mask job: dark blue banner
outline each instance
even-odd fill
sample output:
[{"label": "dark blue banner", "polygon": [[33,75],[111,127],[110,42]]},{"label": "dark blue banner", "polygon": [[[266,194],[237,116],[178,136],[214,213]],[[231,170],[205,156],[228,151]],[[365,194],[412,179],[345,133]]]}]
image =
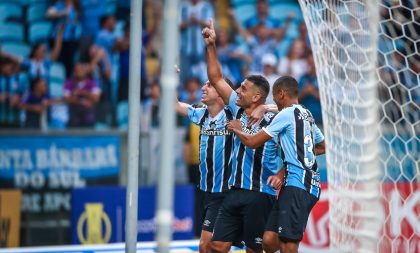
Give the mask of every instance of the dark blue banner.
[{"label": "dark blue banner", "polygon": [[[82,189],[74,189],[72,193],[72,213],[71,217],[72,231],[72,244],[82,244],[123,242],[125,238],[125,214],[126,210],[125,205],[125,188],[119,187],[91,187]],[[174,233],[173,239],[178,240],[193,239],[194,203],[194,186],[186,185],[184,186],[177,186],[175,190],[173,231]],[[139,189],[138,228],[138,241],[153,241],[155,236],[156,228],[155,214],[156,212],[156,189],[153,187],[143,187]]]},{"label": "dark blue banner", "polygon": [[70,212],[70,195],[69,190],[75,187],[84,187],[88,185],[117,184],[121,162],[120,153],[120,136],[0,136],[0,188],[18,188],[23,190],[22,213],[47,213],[63,211]]}]

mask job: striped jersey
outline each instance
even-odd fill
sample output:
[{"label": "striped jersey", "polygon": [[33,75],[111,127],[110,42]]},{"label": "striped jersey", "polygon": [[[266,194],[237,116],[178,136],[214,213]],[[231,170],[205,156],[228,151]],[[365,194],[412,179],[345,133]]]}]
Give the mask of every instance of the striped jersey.
[{"label": "striped jersey", "polygon": [[232,118],[231,112],[226,108],[221,111],[216,117],[211,118],[206,106],[202,107],[190,106],[188,108],[188,116],[191,121],[200,127],[200,141],[199,158],[200,162],[199,166],[200,172],[200,180],[199,187],[202,191],[209,192],[222,192],[228,190],[228,182],[231,172],[230,160],[231,156],[233,139],[233,134],[229,132],[226,127]]},{"label": "striped jersey", "polygon": [[316,156],[315,151],[315,145],[323,141],[324,137],[322,133],[315,123],[311,112],[301,105],[293,104],[279,112],[275,117],[269,126],[263,128],[264,131],[271,136],[278,142],[281,148],[281,156],[286,166],[286,181],[285,186],[294,186],[302,189],[319,198],[320,194],[320,176],[317,170]]},{"label": "striped jersey", "polygon": [[[276,191],[271,186],[267,185],[267,178],[277,173],[279,168],[279,158],[277,154],[277,145],[274,139],[265,143],[261,146],[255,149],[250,148],[241,143],[240,139],[234,135],[234,150],[232,158],[232,174],[228,185],[239,188],[267,193],[271,195],[276,195]],[[269,125],[269,124],[276,114],[272,113],[267,113],[259,125],[254,125],[248,128],[248,119],[243,109],[236,105],[237,96],[237,92],[232,92],[228,107],[231,111],[235,119],[239,119],[242,123],[242,131],[249,134],[255,134],[260,131],[262,127]]]}]

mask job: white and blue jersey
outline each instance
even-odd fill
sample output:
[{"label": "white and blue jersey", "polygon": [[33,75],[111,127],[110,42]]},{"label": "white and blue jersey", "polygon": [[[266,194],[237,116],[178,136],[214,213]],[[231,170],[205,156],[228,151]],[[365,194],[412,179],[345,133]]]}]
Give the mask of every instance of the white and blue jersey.
[{"label": "white and blue jersey", "polygon": [[294,104],[285,108],[278,113],[269,126],[262,128],[266,133],[274,138],[271,139],[278,141],[281,148],[281,156],[286,166],[286,181],[285,186],[294,186],[302,189],[319,198],[320,192],[320,176],[317,171],[317,167],[315,149],[315,145],[323,141],[324,137],[322,133],[315,123],[311,112],[301,105]]},{"label": "white and blue jersey", "polygon": [[200,167],[200,182],[199,187],[202,191],[209,192],[221,192],[229,190],[228,182],[231,172],[231,167],[230,163],[233,139],[233,134],[227,130],[227,126],[230,120],[232,120],[232,114],[227,108],[223,109],[216,117],[211,118],[206,106],[202,107],[190,106],[188,108],[188,116],[191,121],[200,127],[200,148],[199,153]]},{"label": "white and blue jersey", "polygon": [[[277,154],[277,145],[275,140],[271,140],[267,142],[255,149],[250,148],[241,143],[240,139],[236,136],[234,136],[234,150],[232,160],[232,175],[229,181],[229,185],[239,188],[267,193],[271,195],[276,195],[276,191],[271,186],[267,185],[267,178],[278,173],[279,167],[279,158]],[[243,109],[236,105],[237,96],[237,92],[232,92],[228,107],[231,111],[235,119],[239,119],[242,123],[242,131],[249,134],[257,134],[264,126],[268,126],[275,115],[274,113],[267,113],[259,125],[254,125],[248,128],[248,119]]]}]

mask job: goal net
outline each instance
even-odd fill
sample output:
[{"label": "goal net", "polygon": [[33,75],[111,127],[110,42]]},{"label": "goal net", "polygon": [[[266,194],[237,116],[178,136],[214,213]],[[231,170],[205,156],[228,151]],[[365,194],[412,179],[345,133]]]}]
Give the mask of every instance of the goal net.
[{"label": "goal net", "polygon": [[331,252],[409,252],[415,253],[420,252],[420,113],[420,6],[420,1],[412,0],[299,0],[307,27],[316,64],[323,111],[324,130],[327,144],[327,157],[330,224],[330,244]]}]

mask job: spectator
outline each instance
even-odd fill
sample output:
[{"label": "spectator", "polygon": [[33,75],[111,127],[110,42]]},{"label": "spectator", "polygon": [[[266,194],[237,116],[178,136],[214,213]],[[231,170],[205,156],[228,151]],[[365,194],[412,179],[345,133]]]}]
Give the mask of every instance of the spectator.
[{"label": "spectator", "polygon": [[48,83],[49,79],[49,72],[52,62],[56,60],[59,57],[62,45],[62,38],[64,26],[60,26],[58,30],[57,36],[55,39],[54,47],[52,51],[48,55],[47,45],[44,43],[38,43],[33,46],[30,53],[29,58],[24,59],[3,53],[1,54],[7,57],[15,62],[20,64],[20,68],[28,73],[31,80],[39,78],[44,78]]},{"label": "spectator", "polygon": [[315,63],[313,57],[309,56],[307,60],[309,69],[308,73],[302,76],[299,83],[299,103],[303,105],[307,108],[309,108],[317,125],[322,125],[322,111],[320,102],[320,98],[319,89],[316,73]]},{"label": "spectator", "polygon": [[[123,101],[128,100],[128,94],[129,72],[129,63],[130,29],[130,25],[127,23],[124,28],[124,36],[117,41],[116,49],[119,53],[119,76],[118,97],[118,101]],[[141,55],[141,84],[142,82],[141,91],[141,98],[143,101],[146,95],[145,91],[147,88],[148,83],[147,80],[147,72],[145,60],[146,58],[146,51],[145,49],[153,38],[159,25],[160,15],[160,11],[155,7],[155,21],[151,23],[154,24],[146,30],[148,31],[143,31],[142,35],[142,39],[143,45]]]},{"label": "spectator", "polygon": [[101,91],[96,82],[88,77],[89,67],[81,63],[77,63],[74,68],[73,76],[66,81],[64,88],[64,97],[65,101],[69,104],[69,110],[70,118],[68,124],[69,127],[92,127],[96,122],[94,106],[100,100]]},{"label": "spectator", "polygon": [[20,111],[19,106],[20,102],[24,89],[19,81],[18,75],[16,74],[17,66],[11,59],[2,57],[0,60],[1,71],[0,74],[0,128],[16,128],[20,126]]},{"label": "spectator", "polygon": [[266,100],[266,104],[275,104],[274,99],[273,101],[272,88],[275,82],[279,77],[280,76],[276,74],[276,70],[277,60],[275,55],[271,54],[264,54],[262,58],[263,72],[260,74],[262,75],[266,78],[269,83],[270,87],[270,91],[268,95]]},{"label": "spectator", "polygon": [[146,116],[147,120],[149,123],[147,127],[149,128],[150,127],[155,128],[159,127],[159,109],[161,94],[160,86],[158,82],[153,82],[150,86],[150,96],[144,101],[143,106],[144,115]]},{"label": "spectator", "polygon": [[249,32],[255,35],[256,35],[258,25],[263,24],[269,29],[270,29],[274,30],[279,27],[280,23],[279,20],[277,20],[269,16],[269,8],[267,0],[257,0],[256,5],[257,15],[255,16],[250,18],[244,22],[244,26],[248,31]]},{"label": "spectator", "polygon": [[59,56],[58,60],[64,64],[66,70],[67,76],[70,76],[72,69],[74,61],[74,57],[78,46],[78,42],[80,35],[80,31],[78,31],[79,18],[80,14],[80,8],[78,0],[59,0],[47,10],[47,17],[54,20],[55,23],[53,27],[51,37],[50,44],[52,45],[56,38],[61,25],[64,26],[63,37],[62,49]]},{"label": "spectator", "polygon": [[263,71],[262,61],[262,56],[266,54],[275,54],[275,49],[278,43],[283,37],[272,37],[270,29],[264,24],[257,25],[256,36],[244,29],[234,18],[234,25],[246,42],[248,46],[251,55],[252,61],[249,67],[249,71],[251,74],[260,73]]},{"label": "spectator", "polygon": [[185,85],[183,90],[180,92],[179,101],[184,102],[190,104],[194,104],[200,102],[202,94],[200,81],[198,78],[194,77],[190,77],[187,81]]},{"label": "spectator", "polygon": [[21,108],[26,111],[26,115],[24,125],[27,128],[33,128],[37,129],[41,128],[41,120],[42,116],[47,111],[49,105],[60,100],[52,100],[49,96],[47,92],[47,87],[46,80],[40,78],[36,78],[31,82],[29,91],[25,95],[23,99],[22,98]]},{"label": "spectator", "polygon": [[180,53],[180,63],[182,71],[180,75],[181,83],[185,82],[190,75],[191,77],[191,70],[193,66],[199,64],[204,58],[205,47],[201,36],[201,32],[204,27],[208,25],[209,20],[214,17],[214,12],[212,7],[208,2],[197,0],[190,0],[182,3],[180,13],[180,24],[179,26],[181,34]]},{"label": "spectator", "polygon": [[[243,79],[242,70],[244,63],[250,64],[252,61],[251,57],[241,50],[236,45],[231,42],[230,33],[226,30],[221,30],[218,34],[217,39],[218,57],[221,64],[224,76],[230,79],[233,83],[237,84]],[[206,78],[203,83],[207,80]]]},{"label": "spectator", "polygon": [[81,58],[81,62],[87,63],[88,69],[87,67],[88,73],[92,79],[96,80],[98,86],[102,92],[101,99],[104,99],[109,102],[111,101],[111,70],[111,64],[104,49],[96,45],[91,45],[87,51],[87,57]]},{"label": "spectator", "polygon": [[194,207],[194,233],[195,237],[200,238],[202,228],[203,210],[204,203],[203,202],[203,192],[199,189],[200,173],[199,165],[200,163],[199,153],[200,145],[199,141],[200,135],[200,127],[191,122],[190,122],[187,129],[188,129],[185,138],[184,149],[183,151],[185,164],[187,165],[188,179],[189,183],[193,185],[195,190]]},{"label": "spectator", "polygon": [[108,127],[114,124],[114,105],[112,102],[112,95],[111,72],[111,64],[104,49],[96,45],[91,45],[88,50],[88,57],[85,61],[88,65],[87,71],[90,78],[92,78],[97,84],[101,91],[101,95],[100,100],[96,107],[97,112],[97,122],[103,124],[102,126]]},{"label": "spectator", "polygon": [[287,56],[280,59],[277,71],[280,76],[287,75],[294,77],[296,80],[300,80],[303,75],[307,73],[309,68],[306,60],[307,52],[305,42],[297,38],[292,44],[290,48]]},{"label": "spectator", "polygon": [[306,25],[304,21],[299,24],[299,35],[298,39],[299,39],[305,42],[305,43],[307,50],[310,50],[311,48],[310,41]]},{"label": "spectator", "polygon": [[82,34],[83,37],[88,37],[94,39],[101,27],[100,24],[100,18],[104,15],[106,6],[106,1],[92,0],[80,0],[81,9],[83,10],[81,14],[81,18]]},{"label": "spectator", "polygon": [[114,31],[116,24],[116,20],[114,16],[110,15],[102,16],[100,21],[101,29],[96,38],[96,44],[104,49],[107,55],[109,63],[110,62],[112,62],[112,57],[113,53],[116,49],[116,45],[117,39],[116,34],[115,36]]}]

